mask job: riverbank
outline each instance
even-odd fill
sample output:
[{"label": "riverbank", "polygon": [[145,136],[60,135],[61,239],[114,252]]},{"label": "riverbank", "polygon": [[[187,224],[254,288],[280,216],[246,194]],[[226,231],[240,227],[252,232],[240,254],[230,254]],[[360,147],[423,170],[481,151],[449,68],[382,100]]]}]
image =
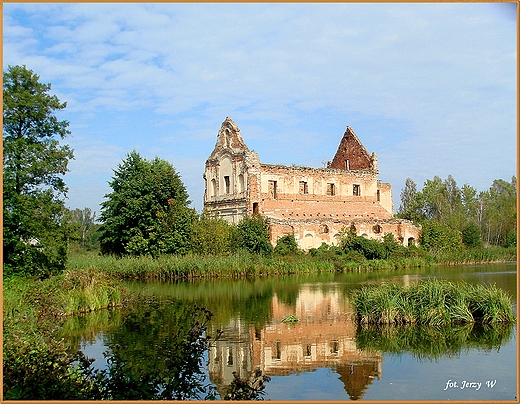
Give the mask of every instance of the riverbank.
[{"label": "riverbank", "polygon": [[263,255],[244,252],[225,256],[165,255],[155,258],[147,256],[117,258],[113,256],[101,256],[94,253],[72,255],[68,262],[68,269],[82,271],[86,270],[99,271],[115,279],[153,280],[173,280],[227,277],[231,278],[331,272],[353,272],[410,268],[418,268],[439,265],[467,265],[516,261],[516,248],[493,248],[467,249],[456,253],[432,255],[418,249],[413,250],[406,256],[394,256],[388,259],[372,259],[340,253],[336,250],[318,251],[313,254],[298,253],[287,255]]}]

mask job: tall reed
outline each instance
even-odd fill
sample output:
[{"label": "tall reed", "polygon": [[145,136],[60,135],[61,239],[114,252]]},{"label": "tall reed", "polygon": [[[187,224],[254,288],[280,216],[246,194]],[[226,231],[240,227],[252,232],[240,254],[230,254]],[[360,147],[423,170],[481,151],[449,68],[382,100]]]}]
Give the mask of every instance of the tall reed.
[{"label": "tall reed", "polygon": [[511,322],[515,320],[512,305],[511,297],[502,290],[493,285],[473,285],[461,281],[457,282],[435,279],[428,279],[405,286],[389,283],[365,286],[352,292],[352,299],[357,315],[358,321],[362,324],[419,324],[436,325],[459,324],[478,322],[486,324],[504,322]]}]

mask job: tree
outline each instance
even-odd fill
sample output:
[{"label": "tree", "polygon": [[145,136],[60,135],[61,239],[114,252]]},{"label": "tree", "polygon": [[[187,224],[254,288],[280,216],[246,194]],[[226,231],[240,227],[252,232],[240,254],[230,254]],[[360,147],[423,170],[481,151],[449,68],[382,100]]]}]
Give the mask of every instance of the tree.
[{"label": "tree", "polygon": [[269,228],[267,219],[257,214],[243,218],[237,226],[236,237],[236,246],[240,249],[244,249],[252,253],[270,254],[273,249],[269,239]]},{"label": "tree", "polygon": [[74,225],[76,234],[76,239],[81,249],[86,250],[91,250],[95,248],[97,235],[96,231],[99,226],[96,222],[96,212],[92,212],[90,208],[87,207],[83,209],[75,209],[70,212],[72,224]]},{"label": "tree", "polygon": [[55,113],[66,108],[66,103],[61,103],[57,96],[49,94],[52,85],[40,83],[39,76],[24,66],[10,66],[3,76],[3,150],[4,252],[4,274],[18,273],[43,277],[64,269],[68,239],[72,233],[64,204],[67,188],[62,177],[68,170],[68,161],[73,158],[73,152],[68,145],[60,145],[60,141],[70,134],[68,121],[58,119]]},{"label": "tree", "polygon": [[[112,189],[111,193],[105,195],[106,200],[101,204],[100,248],[103,254],[124,255],[128,254],[137,255],[147,254],[154,255],[167,252],[183,252],[182,248],[189,242],[189,236],[185,233],[190,230],[182,226],[189,226],[191,214],[186,210],[189,203],[187,191],[174,167],[168,162],[158,158],[148,161],[142,157],[134,149],[127,157],[114,171],[115,175],[109,184]],[[168,233],[175,229],[175,236]]]},{"label": "tree", "polygon": [[417,193],[417,189],[416,184],[411,178],[407,178],[403,189],[400,195],[401,201],[397,214],[401,217],[411,219],[413,206]]}]

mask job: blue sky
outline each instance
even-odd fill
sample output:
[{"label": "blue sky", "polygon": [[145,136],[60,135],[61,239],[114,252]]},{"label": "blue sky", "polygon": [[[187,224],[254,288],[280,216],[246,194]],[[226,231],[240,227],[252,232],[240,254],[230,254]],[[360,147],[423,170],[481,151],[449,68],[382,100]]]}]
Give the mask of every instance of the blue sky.
[{"label": "blue sky", "polygon": [[262,162],[317,167],[332,159],[347,125],[352,127],[368,150],[378,155],[381,180],[392,184],[395,209],[399,206],[401,190],[408,176],[421,188],[426,178],[453,176],[459,186],[469,184],[481,191],[488,189],[494,179],[510,180],[516,173],[516,3],[365,4],[361,3],[246,3],[242,4],[194,3],[3,3],[3,70],[9,65],[25,65],[39,75],[43,83],[52,83],[52,92],[68,105],[59,117],[70,121],[71,136],[65,140],[76,152],[65,180],[69,187],[67,206],[98,211],[115,168],[133,148],[149,160],[155,156],[170,161],[181,175],[196,209],[202,210],[204,162],[213,149],[221,123],[228,116],[235,120],[248,147],[258,152]]}]

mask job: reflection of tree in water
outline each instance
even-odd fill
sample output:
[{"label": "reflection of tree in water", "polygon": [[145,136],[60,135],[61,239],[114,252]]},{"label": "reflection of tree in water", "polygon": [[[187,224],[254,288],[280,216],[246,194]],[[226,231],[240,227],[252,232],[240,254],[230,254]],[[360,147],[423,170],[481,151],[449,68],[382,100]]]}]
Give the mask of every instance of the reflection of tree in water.
[{"label": "reflection of tree in water", "polygon": [[356,344],[359,349],[372,351],[373,350],[398,354],[408,352],[420,360],[434,360],[459,356],[463,349],[472,348],[489,350],[498,349],[512,338],[514,323],[501,323],[492,326],[488,325],[470,324],[440,327],[430,326],[359,326],[356,335]]}]

